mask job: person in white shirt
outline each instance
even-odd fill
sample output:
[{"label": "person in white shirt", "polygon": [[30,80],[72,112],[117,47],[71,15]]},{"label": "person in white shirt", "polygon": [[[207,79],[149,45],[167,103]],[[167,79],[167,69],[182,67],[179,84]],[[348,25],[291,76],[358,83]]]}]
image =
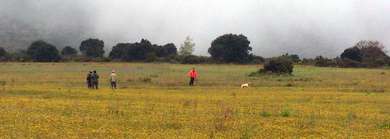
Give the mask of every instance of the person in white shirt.
[{"label": "person in white shirt", "polygon": [[116,89],[117,75],[116,76],[115,71],[114,69],[110,75],[110,80],[112,89]]}]

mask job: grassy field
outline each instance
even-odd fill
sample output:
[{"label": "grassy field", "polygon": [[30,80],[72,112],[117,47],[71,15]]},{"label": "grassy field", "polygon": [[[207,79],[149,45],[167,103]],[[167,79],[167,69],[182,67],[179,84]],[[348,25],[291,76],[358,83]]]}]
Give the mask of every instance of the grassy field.
[{"label": "grassy field", "polygon": [[[0,82],[1,86],[0,95],[0,138],[388,138],[390,134],[390,104],[389,87],[390,73],[388,69],[358,69],[324,68],[308,66],[295,66],[293,76],[280,76],[272,75],[268,76],[248,77],[248,75],[262,67],[258,65],[189,65],[165,64],[110,63],[1,63],[0,68]],[[88,90],[86,83],[86,74],[95,69],[100,76],[99,85],[99,90]],[[117,90],[111,90],[108,77],[112,70],[116,70],[119,80]],[[195,86],[188,86],[189,78],[187,74],[194,66],[197,70],[198,78],[195,82]],[[251,86],[247,88],[240,88],[240,83],[251,82]]]}]

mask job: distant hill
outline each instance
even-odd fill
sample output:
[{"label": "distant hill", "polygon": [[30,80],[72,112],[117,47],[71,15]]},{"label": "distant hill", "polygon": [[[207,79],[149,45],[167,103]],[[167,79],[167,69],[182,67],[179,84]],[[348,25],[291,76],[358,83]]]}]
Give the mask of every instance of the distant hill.
[{"label": "distant hill", "polygon": [[5,48],[7,52],[18,52],[19,50],[23,50],[27,49],[29,45],[32,41],[42,39],[42,33],[32,26],[19,20],[7,17],[7,16],[2,15],[1,17],[0,15],[0,47],[1,47]]},{"label": "distant hill", "polygon": [[48,27],[47,23],[31,22],[27,20],[23,20],[4,15],[0,15],[0,47],[4,47],[7,52],[18,52],[21,50],[26,50],[32,42],[38,40],[42,40],[52,44],[57,47],[58,50],[60,50],[66,46],[71,46],[77,50],[82,40],[90,38],[84,33],[90,31],[77,24],[69,23],[57,24],[53,26]]}]

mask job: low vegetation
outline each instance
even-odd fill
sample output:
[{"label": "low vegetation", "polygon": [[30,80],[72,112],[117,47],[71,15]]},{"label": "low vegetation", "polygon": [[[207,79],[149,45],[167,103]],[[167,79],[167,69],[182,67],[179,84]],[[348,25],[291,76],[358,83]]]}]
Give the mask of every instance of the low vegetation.
[{"label": "low vegetation", "polygon": [[[254,65],[205,65],[156,64],[122,63],[2,63],[0,68],[5,74],[0,75],[1,88],[0,93],[0,137],[5,138],[387,138],[389,134],[390,108],[387,104],[390,100],[388,85],[389,78],[387,69],[356,69],[324,68],[309,66],[294,66],[294,76],[285,76],[273,75],[248,77],[248,74],[261,67]],[[100,76],[99,85],[99,90],[88,90],[85,78],[89,70],[96,70]],[[108,76],[113,68],[119,76],[118,89],[113,90],[109,87]],[[198,78],[195,82],[195,86],[188,87],[189,78],[186,73],[194,67],[198,70]],[[240,84],[248,81],[252,82],[249,88],[240,88]]]},{"label": "low vegetation", "polygon": [[281,57],[272,58],[268,59],[265,63],[264,66],[265,67],[260,69],[256,72],[252,72],[249,76],[268,75],[272,74],[283,75],[291,75],[293,71],[293,62],[289,57],[285,56],[279,56]]}]

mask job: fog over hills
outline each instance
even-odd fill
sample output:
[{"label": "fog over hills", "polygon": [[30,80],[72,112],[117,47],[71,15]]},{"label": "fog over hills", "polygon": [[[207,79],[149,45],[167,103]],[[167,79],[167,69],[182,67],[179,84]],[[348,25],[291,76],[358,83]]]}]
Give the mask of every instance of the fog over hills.
[{"label": "fog over hills", "polygon": [[110,52],[112,47],[119,43],[126,43],[139,42],[142,38],[147,39],[154,44],[163,45],[169,43],[173,43],[179,48],[189,34],[195,44],[195,55],[208,55],[207,50],[210,46],[211,42],[219,36],[229,33],[246,35],[251,42],[252,53],[265,57],[279,56],[285,53],[296,54],[303,58],[312,58],[319,55],[332,58],[341,54],[343,50],[354,45],[361,40],[377,40],[383,43],[386,48],[390,45],[390,5],[390,1],[382,0],[346,0],[342,1],[334,0],[321,1],[305,0],[294,1],[286,0],[247,0],[243,1],[235,0],[189,0],[185,1],[177,0],[164,1],[160,0],[114,0],[110,1],[99,0],[0,0],[0,46],[6,48],[7,51],[17,51],[21,49],[26,49],[31,41],[41,39],[62,48],[68,45],[78,49],[81,41],[90,38],[98,38],[104,41],[106,54]]}]

